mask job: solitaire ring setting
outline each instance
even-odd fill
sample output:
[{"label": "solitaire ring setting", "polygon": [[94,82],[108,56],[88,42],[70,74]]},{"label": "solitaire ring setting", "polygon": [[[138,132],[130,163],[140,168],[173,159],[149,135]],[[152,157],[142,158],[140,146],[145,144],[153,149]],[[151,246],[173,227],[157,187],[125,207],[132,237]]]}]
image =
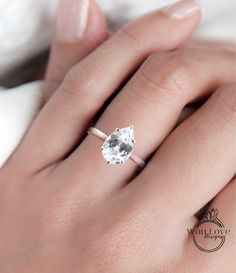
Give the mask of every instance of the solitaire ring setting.
[{"label": "solitaire ring setting", "polygon": [[101,150],[103,157],[108,164],[115,164],[113,165],[124,164],[129,158],[139,166],[140,170],[145,166],[145,162],[139,157],[135,154],[133,152],[134,145],[136,141],[134,137],[134,128],[132,125],[128,127],[120,129],[121,128],[116,128],[114,132],[108,136],[104,133],[98,129],[94,127],[90,127],[87,132],[87,133],[95,136],[104,141],[103,146],[102,144]]}]

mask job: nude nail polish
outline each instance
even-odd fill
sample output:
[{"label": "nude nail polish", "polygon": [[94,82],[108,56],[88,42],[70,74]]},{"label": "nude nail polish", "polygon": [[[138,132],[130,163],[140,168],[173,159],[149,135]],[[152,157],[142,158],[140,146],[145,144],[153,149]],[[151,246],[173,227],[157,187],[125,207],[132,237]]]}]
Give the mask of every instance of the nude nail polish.
[{"label": "nude nail polish", "polygon": [[200,8],[200,4],[198,0],[181,0],[183,1],[178,1],[171,5],[169,5],[161,9],[161,10],[171,18],[176,20],[180,20],[184,18],[186,18],[192,16],[198,12],[199,12]]},{"label": "nude nail polish", "polygon": [[59,41],[71,43],[78,41],[82,38],[86,30],[88,20],[89,8],[89,4],[90,0],[60,0],[56,20],[56,34]]}]

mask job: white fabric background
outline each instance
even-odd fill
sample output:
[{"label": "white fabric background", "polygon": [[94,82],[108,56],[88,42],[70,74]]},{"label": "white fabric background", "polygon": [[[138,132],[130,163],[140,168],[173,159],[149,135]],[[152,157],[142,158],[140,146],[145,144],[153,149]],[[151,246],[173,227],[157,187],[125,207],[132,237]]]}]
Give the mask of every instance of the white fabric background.
[{"label": "white fabric background", "polygon": [[[12,1],[6,0],[0,0],[0,77],[10,70],[44,49],[49,45],[51,31],[52,19],[55,12],[58,0],[16,0]],[[7,158],[15,148],[38,109],[41,83],[32,83],[32,84],[20,86],[12,90],[0,90],[0,166],[4,163]],[[235,31],[236,27],[236,0],[201,0],[203,15],[202,23],[197,32],[199,35],[210,38],[226,39],[236,41]],[[118,27],[125,22],[146,12],[172,2],[171,0],[118,0],[114,1],[108,0],[97,0],[113,24]]]}]

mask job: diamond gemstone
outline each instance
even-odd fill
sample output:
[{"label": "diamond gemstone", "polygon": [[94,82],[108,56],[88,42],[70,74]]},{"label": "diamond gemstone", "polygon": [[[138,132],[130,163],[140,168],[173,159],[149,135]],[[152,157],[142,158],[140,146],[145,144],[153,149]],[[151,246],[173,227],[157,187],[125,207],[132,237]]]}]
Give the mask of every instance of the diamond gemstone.
[{"label": "diamond gemstone", "polygon": [[127,160],[128,160],[131,155],[135,141],[134,139],[134,135],[133,126],[128,127],[120,129],[116,129],[112,134],[108,136],[103,145],[101,149],[104,159],[110,164],[122,164]]}]

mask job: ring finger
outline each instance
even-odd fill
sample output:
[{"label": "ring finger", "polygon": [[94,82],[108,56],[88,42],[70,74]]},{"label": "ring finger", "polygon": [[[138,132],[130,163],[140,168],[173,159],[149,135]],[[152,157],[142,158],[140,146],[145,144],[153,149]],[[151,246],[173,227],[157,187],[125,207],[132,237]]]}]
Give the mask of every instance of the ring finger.
[{"label": "ring finger", "polygon": [[[121,128],[134,125],[136,142],[134,152],[142,158],[147,159],[157,148],[173,128],[184,106],[193,100],[208,94],[210,90],[214,90],[220,85],[234,79],[234,58],[227,52],[215,50],[203,49],[196,50],[186,49],[151,55],[127,85],[112,102],[101,117],[96,125],[96,127],[108,135],[113,132],[116,127]],[[108,166],[102,156],[100,149],[102,142],[93,136],[88,136],[73,155],[65,161],[64,165],[68,174],[78,175],[78,165],[83,170],[91,174],[90,181],[86,180],[87,187],[96,184],[96,187],[102,187],[107,191],[113,190],[122,185],[131,179],[135,172],[136,166],[133,162],[129,161],[124,165],[120,166]],[[93,172],[89,171],[93,165]],[[97,183],[98,179],[104,183]],[[99,178],[96,176],[99,172]],[[198,61],[202,59],[205,61]]]}]

